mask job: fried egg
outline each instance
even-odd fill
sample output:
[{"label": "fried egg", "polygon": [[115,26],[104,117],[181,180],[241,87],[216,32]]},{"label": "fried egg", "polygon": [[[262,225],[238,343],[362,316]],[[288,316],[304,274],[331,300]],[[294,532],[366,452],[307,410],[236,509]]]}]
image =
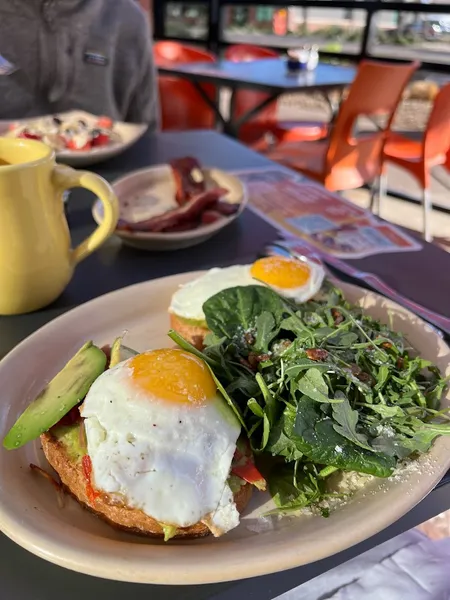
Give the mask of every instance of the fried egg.
[{"label": "fried egg", "polygon": [[238,265],[225,268],[214,268],[198,278],[179,288],[172,297],[169,312],[188,320],[203,322],[205,318],[202,307],[206,300],[217,293],[225,289],[237,286],[260,285],[268,285],[282,296],[300,303],[308,300],[320,290],[325,274],[323,267],[314,261],[302,261],[281,256],[269,256],[258,260],[250,265]]},{"label": "fried egg", "polygon": [[88,451],[92,464],[93,486],[131,507],[139,509],[162,524],[185,527],[204,522],[215,535],[221,535],[239,524],[239,514],[227,481],[240,430],[240,425],[231,409],[218,391],[207,365],[196,356],[178,349],[163,349],[149,351],[127,360],[104,372],[92,385],[80,411],[84,419]]}]

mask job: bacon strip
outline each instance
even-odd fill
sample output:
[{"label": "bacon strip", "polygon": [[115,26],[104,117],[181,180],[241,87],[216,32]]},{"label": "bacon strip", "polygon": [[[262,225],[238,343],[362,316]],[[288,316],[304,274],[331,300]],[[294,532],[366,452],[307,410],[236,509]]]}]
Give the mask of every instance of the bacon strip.
[{"label": "bacon strip", "polygon": [[143,221],[132,223],[119,223],[117,228],[120,230],[133,231],[143,231],[162,232],[181,224],[196,220],[204,210],[216,204],[219,199],[229,191],[223,188],[218,187],[206,191],[196,196],[180,207]]},{"label": "bacon strip", "polygon": [[179,205],[182,206],[194,197],[204,192],[205,192],[205,182],[202,176],[196,181],[195,174],[202,174],[200,163],[194,157],[183,157],[185,158],[175,159],[170,162],[176,185],[176,200]]}]

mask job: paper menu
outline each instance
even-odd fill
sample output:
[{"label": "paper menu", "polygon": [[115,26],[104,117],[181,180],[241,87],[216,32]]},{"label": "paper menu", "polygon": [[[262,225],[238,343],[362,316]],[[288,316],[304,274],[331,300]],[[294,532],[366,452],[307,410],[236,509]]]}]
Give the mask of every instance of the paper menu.
[{"label": "paper menu", "polygon": [[271,169],[258,169],[234,172],[246,186],[250,208],[261,217],[283,233],[300,237],[317,246],[321,250],[340,258],[359,258],[382,253],[420,250],[421,246],[417,241],[395,226],[376,218],[368,211],[353,204],[338,194],[327,191],[324,187],[282,167],[275,167]]}]

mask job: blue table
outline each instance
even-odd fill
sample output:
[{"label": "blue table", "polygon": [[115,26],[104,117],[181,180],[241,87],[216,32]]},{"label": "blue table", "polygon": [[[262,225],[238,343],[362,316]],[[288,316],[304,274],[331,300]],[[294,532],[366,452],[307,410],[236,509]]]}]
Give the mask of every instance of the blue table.
[{"label": "blue table", "polygon": [[[305,92],[322,92],[328,100],[334,113],[337,107],[330,99],[329,92],[334,91],[343,91],[355,78],[356,70],[352,67],[342,66],[320,63],[314,71],[302,70],[291,74],[287,69],[285,60],[281,58],[272,58],[238,63],[221,59],[216,62],[202,62],[164,65],[158,67],[159,75],[178,77],[192,82],[200,95],[214,112],[217,118],[222,124],[225,132],[235,137],[241,125],[249,120],[284,93]],[[244,89],[267,92],[268,96],[253,108],[238,118],[234,119],[234,101],[236,90]],[[220,87],[230,87],[232,92],[230,103],[230,115],[228,119],[224,118],[220,110],[218,103],[213,101],[203,90],[201,83],[210,83]]]}]

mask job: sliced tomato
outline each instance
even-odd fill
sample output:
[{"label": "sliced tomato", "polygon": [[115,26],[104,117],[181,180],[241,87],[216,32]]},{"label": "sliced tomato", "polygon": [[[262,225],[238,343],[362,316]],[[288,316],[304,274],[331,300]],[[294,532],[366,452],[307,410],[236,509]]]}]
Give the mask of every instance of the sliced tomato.
[{"label": "sliced tomato", "polygon": [[254,458],[248,440],[240,438],[238,441],[231,467],[231,473],[237,476],[256,487],[260,490],[264,491],[267,485],[265,480],[254,464]]}]

